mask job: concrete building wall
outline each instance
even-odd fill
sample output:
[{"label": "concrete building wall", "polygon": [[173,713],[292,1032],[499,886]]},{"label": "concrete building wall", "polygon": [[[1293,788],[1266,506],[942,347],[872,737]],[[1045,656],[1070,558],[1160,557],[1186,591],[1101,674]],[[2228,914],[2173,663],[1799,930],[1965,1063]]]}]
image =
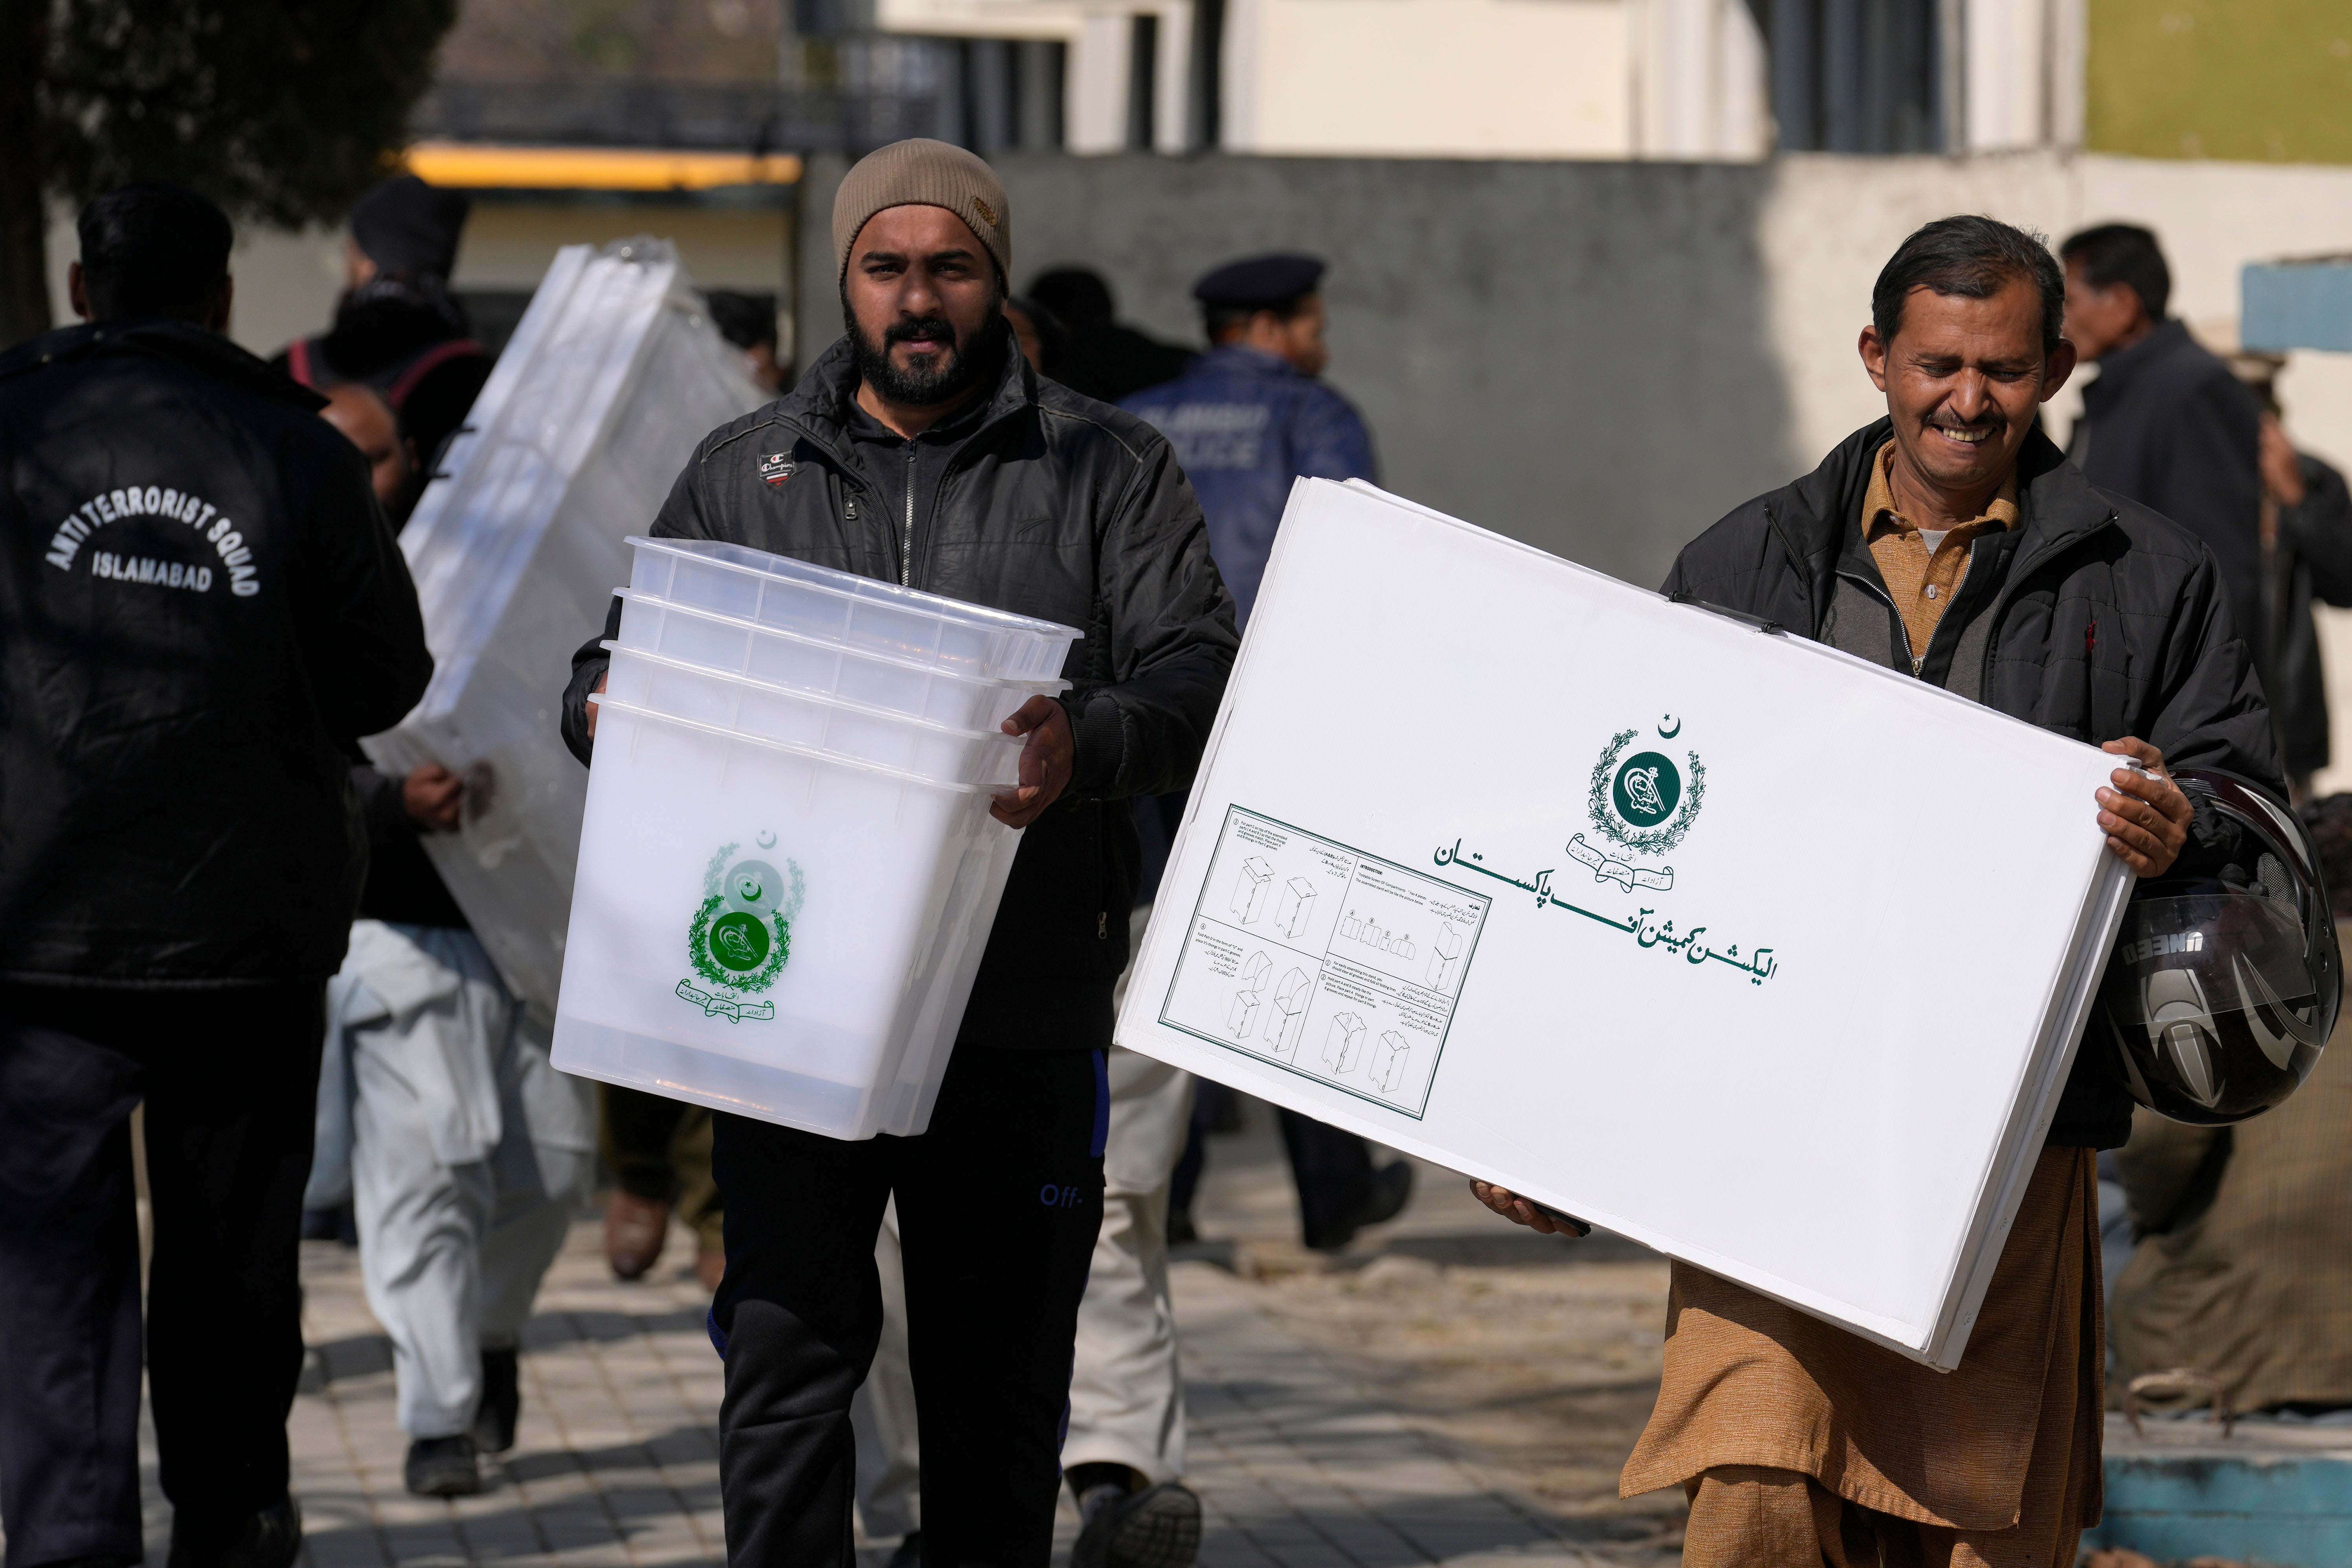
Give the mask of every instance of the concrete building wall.
[{"label": "concrete building wall", "polygon": [[1336,258],[1327,283],[1335,384],[1359,403],[1374,432],[1385,483],[1400,492],[1640,582],[1655,581],[1696,520],[1784,475],[1790,446],[1786,399],[1764,328],[1765,272],[1756,243],[1770,177],[1762,166],[1241,159],[1033,159],[1006,160],[1020,277],[1060,261],[1086,261],[1106,272],[1128,317],[1171,340],[1199,341],[1189,286],[1213,262],[1249,250],[1299,247]]},{"label": "concrete building wall", "polygon": [[1633,150],[1632,56],[1628,5],[1622,0],[1231,0],[1226,11],[1224,144],[1232,149],[1273,153],[1414,156],[1622,157]]},{"label": "concrete building wall", "polygon": [[1630,20],[1634,55],[1631,75],[1634,98],[1633,156],[1653,159],[1745,161],[1764,158],[1772,144],[1766,43],[1747,0],[1634,0]]},{"label": "concrete building wall", "polygon": [[[1097,266],[1112,282],[1124,316],[1171,340],[1199,341],[1189,284],[1214,261],[1254,249],[1297,247],[1330,257],[1331,382],[1358,401],[1373,426],[1391,485],[1420,500],[1636,581],[1655,581],[1680,543],[1734,503],[1797,472],[1881,407],[1855,350],[1877,269],[1911,227],[1952,211],[1987,211],[2061,237],[2110,217],[2147,222],[2166,238],[2179,312],[2207,332],[2234,332],[2238,268],[2257,257],[2352,248],[2352,170],[2165,163],[2038,153],[1960,160],[1789,156],[1763,165],[1024,157],[1002,161],[1013,199],[1018,277],[1066,261]],[[2352,464],[2352,356],[2296,355],[2283,384],[2299,435],[2315,449]],[[837,336],[837,305],[824,289],[804,325],[814,344]],[[2080,403],[2070,390],[2050,410],[2062,437]],[[806,198],[821,212],[830,201],[821,162]]]}]

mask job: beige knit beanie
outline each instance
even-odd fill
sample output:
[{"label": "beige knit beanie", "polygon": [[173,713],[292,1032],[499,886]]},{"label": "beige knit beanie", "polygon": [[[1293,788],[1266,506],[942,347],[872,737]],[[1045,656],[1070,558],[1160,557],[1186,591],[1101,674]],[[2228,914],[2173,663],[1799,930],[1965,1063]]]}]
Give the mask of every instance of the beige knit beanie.
[{"label": "beige knit beanie", "polygon": [[833,215],[837,277],[843,277],[857,234],[876,214],[889,207],[909,204],[941,206],[961,219],[989,249],[1008,282],[1011,277],[1009,202],[1002,182],[987,163],[972,153],[942,142],[919,138],[898,142],[873,152],[853,167],[837,188]]}]

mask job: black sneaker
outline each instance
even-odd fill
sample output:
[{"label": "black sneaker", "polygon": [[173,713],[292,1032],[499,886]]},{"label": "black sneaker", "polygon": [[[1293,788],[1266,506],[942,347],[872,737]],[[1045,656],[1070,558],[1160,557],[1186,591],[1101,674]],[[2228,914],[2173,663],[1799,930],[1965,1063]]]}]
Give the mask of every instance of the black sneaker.
[{"label": "black sneaker", "polygon": [[518,1351],[510,1349],[482,1351],[480,1357],[482,1391],[473,1434],[474,1446],[482,1453],[503,1454],[514,1447],[520,1406]]},{"label": "black sneaker", "polygon": [[887,1568],[921,1568],[920,1531],[911,1531],[903,1536],[889,1560]]},{"label": "black sneaker", "polygon": [[416,1439],[410,1445],[404,1465],[405,1488],[418,1496],[446,1497],[479,1494],[483,1488],[474,1439],[467,1434]]},{"label": "black sneaker", "polygon": [[1081,1528],[1070,1557],[1071,1568],[1190,1568],[1197,1557],[1202,1531],[1200,1498],[1180,1482],[1169,1481],[1132,1494],[1115,1483],[1094,1486],[1080,1499]]},{"label": "black sneaker", "polygon": [[167,1568],[291,1568],[300,1554],[303,1531],[299,1510],[290,1496],[265,1510],[227,1521],[205,1520],[188,1510],[175,1510]]}]

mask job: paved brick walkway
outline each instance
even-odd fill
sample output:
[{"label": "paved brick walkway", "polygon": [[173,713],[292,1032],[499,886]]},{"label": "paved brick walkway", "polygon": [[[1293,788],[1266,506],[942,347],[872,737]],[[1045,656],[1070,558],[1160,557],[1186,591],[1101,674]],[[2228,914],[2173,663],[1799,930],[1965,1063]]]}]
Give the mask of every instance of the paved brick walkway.
[{"label": "paved brick walkway", "polygon": [[[703,1330],[707,1300],[686,1271],[691,1238],[677,1230],[657,1279],[622,1285],[603,1266],[597,1222],[583,1217],[545,1285],[523,1345],[524,1415],[518,1444],[480,1497],[447,1501],[415,1499],[404,1489],[389,1346],[365,1310],[355,1253],[331,1243],[305,1243],[306,1335],[312,1351],[290,1424],[297,1492],[306,1514],[310,1568],[457,1568],[463,1564],[656,1566],[724,1562],[715,1427],[722,1373]],[[1484,1568],[1527,1563],[1633,1568],[1672,1561],[1655,1546],[1623,1540],[1627,1521],[1562,1520],[1516,1496],[1372,1396],[1310,1339],[1314,1328],[1273,1311],[1266,1290],[1211,1261],[1185,1260],[1172,1269],[1187,1365],[1192,1481],[1204,1497],[1208,1519],[1202,1562],[1211,1568],[1390,1568],[1409,1563]],[[1202,1201],[1203,1226],[1230,1240],[1207,1251],[1247,1259],[1253,1248],[1297,1259],[1293,1212],[1268,1129],[1245,1142],[1221,1141]],[[1404,1218],[1366,1243],[1459,1232],[1483,1221],[1444,1173],[1425,1168],[1423,1189]],[[149,1436],[149,1549],[160,1554],[168,1538],[169,1510],[156,1491]],[[1063,1560],[1076,1523],[1065,1499],[1055,1561]]]},{"label": "paved brick walkway", "polygon": [[[722,1562],[715,1421],[721,1391],[720,1366],[702,1329],[706,1300],[688,1279],[625,1286],[612,1279],[600,1260],[597,1226],[583,1220],[548,1280],[523,1342],[524,1419],[516,1450],[492,1469],[495,1484],[480,1497],[443,1502],[410,1497],[400,1476],[406,1441],[397,1429],[389,1348],[364,1308],[355,1254],[331,1244],[305,1244],[306,1326],[313,1354],[291,1423],[297,1493],[303,1504],[314,1568],[543,1563],[579,1567]],[[691,1242],[674,1237],[672,1258],[691,1257]]]},{"label": "paved brick walkway", "polygon": [[[688,1279],[621,1286],[604,1271],[593,1222],[582,1221],[547,1284],[525,1341],[525,1415],[519,1443],[482,1497],[443,1502],[413,1498],[404,1490],[388,1348],[364,1310],[354,1255],[327,1243],[306,1247],[307,1318],[313,1356],[291,1424],[296,1469],[314,1568],[425,1568],[471,1563],[655,1565],[723,1562],[715,1425],[721,1373],[703,1330],[704,1299]],[[1624,1562],[1598,1542],[1579,1546],[1560,1522],[1510,1497],[1371,1401],[1261,1304],[1253,1287],[1210,1263],[1187,1261],[1175,1268],[1192,1405],[1192,1479],[1208,1501],[1206,1568],[1318,1568]]]},{"label": "paved brick walkway", "polygon": [[1603,1564],[1658,1562],[1656,1553],[1580,1537],[1576,1528],[1518,1499],[1379,1405],[1259,1302],[1248,1285],[1204,1263],[1177,1265],[1175,1290],[1186,1358],[1191,1482],[1204,1495],[1209,1525],[1202,1556],[1204,1568],[1370,1568],[1442,1563],[1456,1568],[1499,1568],[1505,1563]]}]

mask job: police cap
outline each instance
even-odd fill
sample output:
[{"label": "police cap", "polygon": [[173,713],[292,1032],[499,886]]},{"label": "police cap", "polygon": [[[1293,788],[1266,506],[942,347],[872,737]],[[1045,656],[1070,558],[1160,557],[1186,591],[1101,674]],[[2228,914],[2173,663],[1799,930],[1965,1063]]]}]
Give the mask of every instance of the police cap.
[{"label": "police cap", "polygon": [[1278,309],[1317,290],[1327,265],[1321,258],[1298,253],[1272,253],[1229,261],[1208,273],[1194,285],[1194,299],[1211,309]]}]

